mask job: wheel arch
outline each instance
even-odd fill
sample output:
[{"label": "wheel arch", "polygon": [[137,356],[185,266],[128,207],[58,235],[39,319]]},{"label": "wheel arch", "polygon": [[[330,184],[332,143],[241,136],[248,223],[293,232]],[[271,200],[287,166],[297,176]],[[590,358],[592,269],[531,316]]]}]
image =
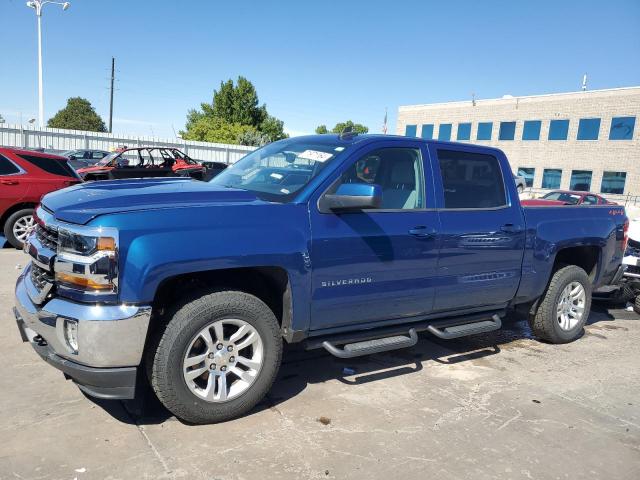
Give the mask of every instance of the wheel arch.
[{"label": "wheel arch", "polygon": [[292,301],[291,284],[288,273],[284,268],[275,266],[260,266],[256,267],[244,267],[203,271],[176,275],[165,279],[160,283],[154,295],[153,306],[154,311],[161,314],[166,308],[197,291],[204,291],[224,288],[241,291],[255,296],[264,302],[273,312],[284,334],[291,328],[292,316]]},{"label": "wheel arch", "polygon": [[31,208],[35,209],[37,205],[37,202],[21,202],[13,205],[4,212],[0,218],[0,229],[3,229],[6,221],[12,214],[22,209]]},{"label": "wheel arch", "polygon": [[595,284],[599,274],[602,248],[596,245],[582,245],[578,246],[568,246],[557,251],[554,260],[552,274],[559,269],[567,265],[575,265],[585,270],[592,284]]}]

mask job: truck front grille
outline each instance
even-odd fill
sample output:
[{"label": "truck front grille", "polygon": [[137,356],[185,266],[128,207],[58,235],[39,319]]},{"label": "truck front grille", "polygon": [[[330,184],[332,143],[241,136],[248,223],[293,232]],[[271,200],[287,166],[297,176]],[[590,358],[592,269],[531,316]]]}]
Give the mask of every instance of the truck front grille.
[{"label": "truck front grille", "polygon": [[31,281],[36,288],[40,291],[47,290],[51,288],[51,284],[53,284],[54,279],[47,271],[32,262],[31,267],[30,275]]},{"label": "truck front grille", "polygon": [[35,231],[37,239],[42,243],[42,245],[54,251],[58,250],[57,249],[58,243],[58,234],[57,230],[38,224],[36,227]]}]

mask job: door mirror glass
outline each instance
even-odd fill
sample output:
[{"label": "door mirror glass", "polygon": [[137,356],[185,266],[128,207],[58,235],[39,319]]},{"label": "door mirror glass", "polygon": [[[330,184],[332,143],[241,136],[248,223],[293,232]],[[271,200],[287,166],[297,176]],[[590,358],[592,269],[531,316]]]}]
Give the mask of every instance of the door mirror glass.
[{"label": "door mirror glass", "polygon": [[331,211],[352,210],[373,209],[380,208],[382,201],[382,190],[380,186],[376,184],[371,184],[356,183],[352,184],[341,184],[334,193],[323,195],[321,202],[321,210],[325,212]]}]

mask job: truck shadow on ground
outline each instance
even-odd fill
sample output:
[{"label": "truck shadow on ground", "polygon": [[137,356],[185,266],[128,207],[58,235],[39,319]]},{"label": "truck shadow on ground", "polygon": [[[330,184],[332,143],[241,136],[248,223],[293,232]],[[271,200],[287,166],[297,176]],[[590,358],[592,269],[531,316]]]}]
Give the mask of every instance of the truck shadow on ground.
[{"label": "truck shadow on ground", "polygon": [[[310,384],[323,383],[335,379],[346,385],[355,386],[419,372],[431,362],[447,365],[471,362],[497,355],[504,349],[524,348],[532,355],[543,356],[535,346],[536,339],[532,335],[525,317],[521,315],[510,315],[503,323],[503,328],[497,331],[451,340],[442,340],[425,333],[420,333],[420,341],[416,347],[347,360],[334,357],[323,350],[306,351],[297,345],[285,345],[282,366],[277,379],[268,395],[248,416],[269,409],[278,411],[278,405],[299,394]],[[140,425],[161,423],[174,417],[160,403],[147,385],[141,385],[137,400],[120,402],[91,399],[113,417],[125,423]],[[620,309],[609,309],[604,304],[594,304],[584,334],[606,338],[606,330],[623,328],[610,323],[596,325],[600,322],[611,322],[617,319],[639,319],[637,314]]]}]

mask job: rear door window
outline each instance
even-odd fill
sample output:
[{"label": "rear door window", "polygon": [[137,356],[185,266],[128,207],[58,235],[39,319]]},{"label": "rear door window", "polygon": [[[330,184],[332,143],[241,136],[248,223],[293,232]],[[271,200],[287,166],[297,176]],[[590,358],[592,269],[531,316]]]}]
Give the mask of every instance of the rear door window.
[{"label": "rear door window", "polygon": [[73,169],[65,161],[54,158],[31,155],[20,154],[19,157],[39,168],[51,174],[61,176],[70,177],[75,179],[77,177]]},{"label": "rear door window", "polygon": [[437,153],[443,188],[445,209],[486,209],[503,207],[507,205],[504,182],[499,162],[497,158],[491,155],[459,151],[438,149]]},{"label": "rear door window", "polygon": [[19,168],[15,165],[7,158],[0,154],[0,175],[10,175],[15,174],[20,172]]}]

